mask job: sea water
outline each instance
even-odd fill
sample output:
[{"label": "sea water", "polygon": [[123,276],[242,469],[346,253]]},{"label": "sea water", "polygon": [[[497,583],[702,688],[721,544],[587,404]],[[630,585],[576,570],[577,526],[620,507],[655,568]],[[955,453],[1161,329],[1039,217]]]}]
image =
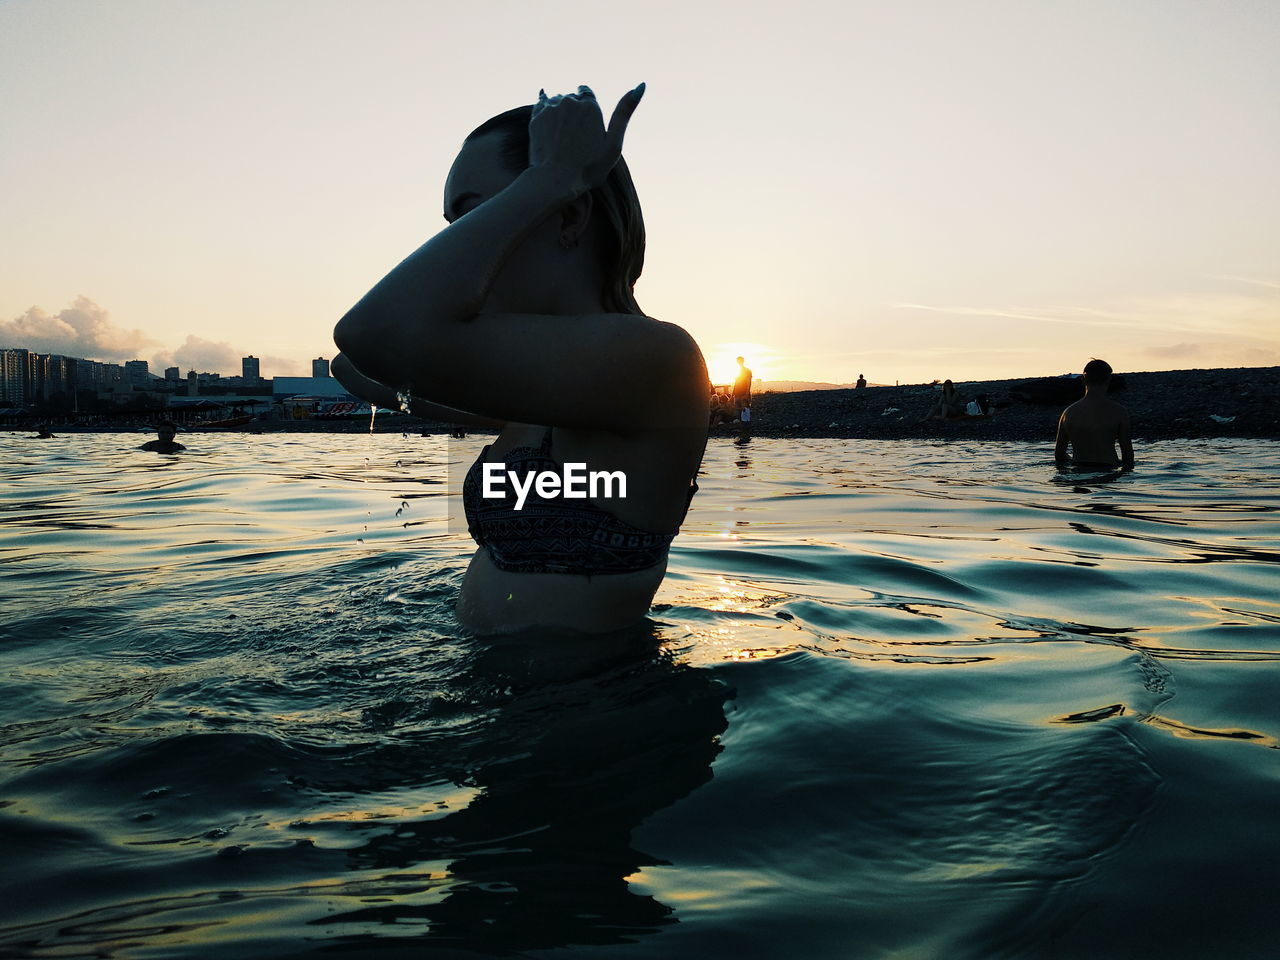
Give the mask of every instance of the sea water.
[{"label": "sea water", "polygon": [[1278,934],[1271,910],[1280,873],[1280,483],[1280,444],[1264,441],[1165,442],[1138,447],[1138,470],[1118,478],[1057,475],[1044,445],[758,440],[742,448],[713,439],[692,508],[645,629],[600,643],[552,633],[483,641],[458,628],[451,609],[472,545],[448,518],[448,463],[470,460],[481,442],[394,435],[191,435],[181,457],[136,452],[130,435],[72,435],[41,441],[5,435],[0,517],[0,955],[11,957],[543,956],[701,958],[1273,957]]}]

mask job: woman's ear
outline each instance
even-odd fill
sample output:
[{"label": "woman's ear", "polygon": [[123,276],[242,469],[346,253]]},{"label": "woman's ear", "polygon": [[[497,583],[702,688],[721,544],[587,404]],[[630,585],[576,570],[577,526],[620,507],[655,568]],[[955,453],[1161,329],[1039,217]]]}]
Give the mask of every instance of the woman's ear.
[{"label": "woman's ear", "polygon": [[584,193],[561,209],[560,226],[560,243],[563,248],[570,249],[578,246],[588,227],[593,210],[593,202],[591,192]]}]

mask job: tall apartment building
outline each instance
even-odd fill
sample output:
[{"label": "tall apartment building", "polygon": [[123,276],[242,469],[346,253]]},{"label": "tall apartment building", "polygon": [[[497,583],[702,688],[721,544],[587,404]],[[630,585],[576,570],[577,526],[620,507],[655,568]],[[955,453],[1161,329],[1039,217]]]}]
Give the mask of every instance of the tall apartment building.
[{"label": "tall apartment building", "polygon": [[175,366],[165,368],[164,375],[164,379],[167,381],[180,382],[182,379],[180,368]]},{"label": "tall apartment building", "polygon": [[30,376],[29,351],[19,348],[0,349],[0,406],[17,407],[26,405],[30,398]]},{"label": "tall apartment building", "polygon": [[312,377],[317,378],[330,377],[329,360],[325,358],[317,358],[312,360]]},{"label": "tall apartment building", "polygon": [[70,373],[74,360],[61,355],[29,354],[29,361],[31,393],[29,401],[48,400],[56,395],[66,393],[71,388]]},{"label": "tall apartment building", "polygon": [[[39,354],[20,348],[0,348],[0,407],[24,407],[42,403],[62,394],[68,400],[82,392],[111,393],[127,382],[125,369],[122,365],[51,354]],[[134,361],[146,368],[146,361]]]},{"label": "tall apartment building", "polygon": [[149,366],[148,361],[137,359],[124,362],[125,378],[132,384],[139,386],[149,386],[150,382]]},{"label": "tall apartment building", "polygon": [[242,378],[246,383],[255,382],[261,379],[260,374],[259,359],[251,355],[242,358]]},{"label": "tall apartment building", "polygon": [[125,382],[124,368],[119,365],[77,358],[68,358],[68,378],[71,388],[77,391],[110,392]]}]

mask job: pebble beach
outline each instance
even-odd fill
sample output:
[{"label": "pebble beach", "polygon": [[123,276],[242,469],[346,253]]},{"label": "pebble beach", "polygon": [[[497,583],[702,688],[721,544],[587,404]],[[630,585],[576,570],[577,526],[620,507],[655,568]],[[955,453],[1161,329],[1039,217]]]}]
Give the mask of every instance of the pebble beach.
[{"label": "pebble beach", "polygon": [[[939,388],[929,384],[759,394],[753,401],[753,435],[759,437],[803,437],[893,439],[947,439],[1052,442],[1063,405],[1018,399],[1028,378],[994,381],[965,381],[952,378],[963,401],[985,393],[992,406],[990,416],[919,422],[937,400]],[[1112,394],[1130,413],[1134,440],[1151,440],[1223,437],[1248,438],[1280,438],[1280,367],[1201,369],[1123,374],[1123,388]],[[737,424],[714,427],[713,435],[737,435]]]}]

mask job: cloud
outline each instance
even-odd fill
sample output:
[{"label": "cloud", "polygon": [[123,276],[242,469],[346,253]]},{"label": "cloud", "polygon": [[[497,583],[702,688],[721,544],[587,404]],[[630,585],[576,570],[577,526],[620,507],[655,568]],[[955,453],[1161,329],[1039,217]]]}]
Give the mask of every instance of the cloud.
[{"label": "cloud", "polygon": [[[1202,293],[1162,296],[1138,296],[1116,299],[1101,307],[1085,305],[1062,305],[1035,307],[940,306],[916,303],[892,303],[891,308],[924,311],[969,317],[1029,321],[1034,323],[1113,328],[1119,336],[1125,328],[1150,336],[1176,334],[1204,337],[1227,333],[1239,338],[1251,338],[1274,342],[1280,310],[1274,298],[1263,295]],[[1270,281],[1247,281],[1259,286],[1270,287]]]},{"label": "cloud", "polygon": [[1207,341],[1203,342],[1183,342],[1162,346],[1151,346],[1141,352],[1146,355],[1162,361],[1192,362],[1212,366],[1271,366],[1280,365],[1280,349],[1268,344],[1257,345],[1235,341]]},{"label": "cloud", "polygon": [[38,306],[32,306],[23,314],[9,321],[0,322],[0,347],[24,348],[39,353],[49,353],[105,361],[120,361],[137,358],[144,350],[155,346],[156,342],[136,329],[126,329],[113,324],[108,311],[87,297],[78,296],[72,305],[53,315]]},{"label": "cloud", "polygon": [[1209,276],[1213,279],[1217,279],[1259,286],[1270,289],[1280,290],[1280,281],[1267,279],[1252,278],[1235,275],[1226,275],[1214,274]]},{"label": "cloud", "polygon": [[1152,356],[1168,359],[1183,359],[1202,356],[1208,351],[1208,345],[1200,343],[1183,342],[1166,346],[1156,346],[1148,348],[1146,352]]},{"label": "cloud", "polygon": [[[0,321],[0,347],[24,348],[34,352],[113,362],[137,359],[161,346],[160,342],[135,329],[122,328],[113,322],[108,311],[88,297],[78,296],[72,305],[53,315],[36,305],[9,321]],[[214,341],[189,333],[185,341],[175,349],[153,352],[149,367],[153,373],[161,373],[165,367],[178,365],[182,371],[217,372],[226,375],[240,375],[241,359],[250,353],[221,341]],[[309,374],[309,367],[305,361],[274,356],[259,356],[263,377]]]},{"label": "cloud", "polygon": [[[941,313],[962,316],[987,317],[1002,319],[1026,320],[1038,322],[1111,326],[1124,325],[1124,321],[1108,319],[1082,319],[1077,315],[1059,316],[1052,315],[1047,311],[1030,311],[1019,308],[1006,309],[1000,308],[956,306],[938,306],[914,303],[893,303],[888,305],[895,309],[906,309]],[[1082,308],[1064,308],[1072,314],[1089,314],[1095,316],[1104,316],[1093,311]]]},{"label": "cloud", "polygon": [[[922,359],[920,350],[913,348],[869,348],[861,350],[797,354],[779,354],[776,361],[788,363],[818,359],[826,360],[861,359],[872,358],[882,362],[896,362],[903,361],[918,362]],[[964,355],[974,355],[986,357],[1006,355],[1011,356],[1023,356],[1030,352],[1026,346],[1017,346],[1009,347],[979,345],[971,347],[947,347],[947,356]],[[924,361],[930,363],[935,362],[933,358],[927,356]]]},{"label": "cloud", "polygon": [[[151,371],[160,374],[166,367],[177,366],[183,374],[193,369],[199,372],[215,372],[227,375],[240,375],[242,367],[240,360],[250,352],[236,348],[224,341],[214,341],[189,333],[185,341],[174,350],[157,352],[151,359]],[[259,356],[261,374],[265,377],[277,376],[304,375],[309,372],[303,362],[274,356]]]},{"label": "cloud", "polygon": [[310,376],[311,370],[309,362],[289,359],[271,355],[265,355],[260,358],[260,368],[263,377],[284,376]]},{"label": "cloud", "polygon": [[214,341],[192,334],[188,334],[185,341],[174,350],[159,352],[153,358],[152,363],[157,370],[170,366],[177,366],[184,371],[194,369],[200,372],[224,372],[239,371],[240,360],[245,354],[239,352],[226,342]]}]

